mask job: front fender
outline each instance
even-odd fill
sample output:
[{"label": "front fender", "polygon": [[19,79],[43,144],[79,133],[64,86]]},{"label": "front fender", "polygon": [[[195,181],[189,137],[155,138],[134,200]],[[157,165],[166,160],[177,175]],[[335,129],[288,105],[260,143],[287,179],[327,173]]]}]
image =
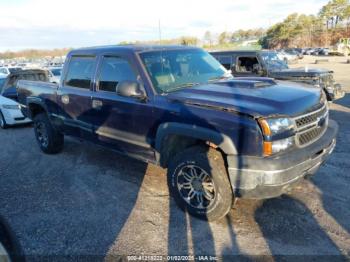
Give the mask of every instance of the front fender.
[{"label": "front fender", "polygon": [[45,103],[42,98],[36,97],[27,97],[26,102],[26,108],[25,112],[23,112],[24,115],[31,119],[33,119],[34,115],[33,106],[38,107],[39,107],[46,113],[48,113],[47,107]]},{"label": "front fender", "polygon": [[236,155],[237,151],[236,147],[231,139],[227,136],[215,130],[210,129],[201,127],[194,125],[184,124],[180,123],[168,122],[169,123],[164,123],[159,126],[157,132],[155,145],[157,161],[160,162],[161,157],[160,154],[165,138],[169,135],[178,135],[196,139],[210,142],[214,144],[220,148],[225,154],[230,155]]}]

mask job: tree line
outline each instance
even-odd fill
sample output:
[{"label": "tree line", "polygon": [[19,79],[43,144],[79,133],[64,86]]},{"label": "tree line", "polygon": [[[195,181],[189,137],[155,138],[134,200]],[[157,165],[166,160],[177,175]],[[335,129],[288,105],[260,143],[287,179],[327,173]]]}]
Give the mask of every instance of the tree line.
[{"label": "tree line", "polygon": [[349,0],[331,0],[321,8],[317,15],[291,14],[283,21],[274,25],[268,29],[265,36],[260,39],[261,45],[265,48],[296,47],[294,46],[302,47],[325,46],[333,45],[342,37],[350,37],[350,5]]},{"label": "tree line", "polygon": [[55,57],[64,56],[73,48],[62,48],[60,49],[44,50],[36,49],[32,49],[17,51],[16,52],[12,51],[7,51],[0,53],[0,59],[6,59],[21,58],[32,59],[46,57]]}]

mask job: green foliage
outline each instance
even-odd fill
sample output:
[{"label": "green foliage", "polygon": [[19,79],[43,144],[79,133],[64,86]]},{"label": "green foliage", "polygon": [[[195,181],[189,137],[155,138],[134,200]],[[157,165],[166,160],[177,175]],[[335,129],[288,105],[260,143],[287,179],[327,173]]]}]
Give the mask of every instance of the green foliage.
[{"label": "green foliage", "polygon": [[322,7],[319,13],[319,15],[322,19],[326,21],[327,26],[327,30],[329,28],[336,28],[340,21],[341,21],[346,18],[348,18],[349,7],[350,5],[348,0],[330,0],[326,5]]},{"label": "green foliage", "polygon": [[229,33],[225,32],[223,32],[219,35],[218,40],[219,44],[222,45],[229,42],[230,40]]},{"label": "green foliage", "polygon": [[[290,15],[283,21],[274,25],[268,29],[265,36],[260,39],[259,43],[265,48],[269,48],[288,47],[294,45],[307,45],[311,46],[314,41],[317,40],[327,45],[329,36],[324,30],[328,30],[332,28],[337,28],[342,20],[349,19],[350,21],[350,5],[349,0],[332,0],[320,9],[318,16],[308,15],[301,14],[301,15],[295,13]],[[339,35],[334,33],[335,36]],[[325,24],[326,28],[323,28]]]},{"label": "green foliage", "polygon": [[63,49],[43,50],[29,49],[16,52],[7,51],[2,53],[0,53],[0,59],[11,59],[21,57],[29,58],[29,59],[45,57],[49,57],[64,56],[71,50],[73,50],[70,48],[63,48]]},{"label": "green foliage", "polygon": [[243,40],[258,39],[262,37],[265,33],[265,30],[262,28],[258,28],[256,29],[241,30],[234,31],[231,35],[231,41],[234,42],[238,42]]},{"label": "green foliage", "polygon": [[193,37],[181,37],[180,40],[181,45],[190,46],[195,46],[197,45],[199,40],[197,39],[199,38]]}]

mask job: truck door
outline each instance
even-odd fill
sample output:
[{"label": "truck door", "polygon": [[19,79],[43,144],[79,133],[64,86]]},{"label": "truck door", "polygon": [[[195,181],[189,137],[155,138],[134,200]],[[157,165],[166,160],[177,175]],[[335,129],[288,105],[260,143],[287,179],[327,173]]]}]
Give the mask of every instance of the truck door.
[{"label": "truck door", "polygon": [[96,91],[93,95],[92,103],[93,111],[93,126],[95,135],[100,143],[127,154],[138,156],[144,159],[154,159],[154,152],[151,148],[150,143],[147,138],[147,133],[151,128],[153,124],[152,107],[149,102],[133,97],[128,97],[120,95],[116,92],[116,88],[119,82],[128,81],[139,82],[139,75],[136,68],[131,64],[126,56],[113,54],[101,57],[100,63],[96,79]]},{"label": "truck door", "polygon": [[62,108],[59,114],[62,119],[63,117],[64,127],[64,132],[70,135],[87,139],[92,137],[92,127],[90,118],[92,93],[93,81],[92,81],[96,65],[96,58],[93,56],[83,56],[77,55],[70,58],[67,70],[61,86],[58,90],[58,103]]}]

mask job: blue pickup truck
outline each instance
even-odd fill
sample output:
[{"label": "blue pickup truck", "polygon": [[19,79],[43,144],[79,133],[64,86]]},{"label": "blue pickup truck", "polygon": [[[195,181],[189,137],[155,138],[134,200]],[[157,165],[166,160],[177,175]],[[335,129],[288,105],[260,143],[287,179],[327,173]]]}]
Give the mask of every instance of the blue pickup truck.
[{"label": "blue pickup truck", "polygon": [[86,48],[71,51],[68,55],[59,85],[20,80],[17,87],[19,100],[24,114],[33,120],[35,136],[42,151],[51,154],[63,150],[64,136],[71,136],[90,141],[135,158],[167,168],[169,190],[179,206],[194,216],[208,220],[216,220],[226,215],[231,208],[235,198],[246,198],[261,199],[279,196],[306,176],[313,174],[331,153],[336,143],[337,124],[328,118],[328,108],[325,94],[319,89],[302,87],[295,83],[286,83],[267,78],[235,78],[216,60],[208,53],[200,48],[177,46],[142,46],[132,45]]}]

